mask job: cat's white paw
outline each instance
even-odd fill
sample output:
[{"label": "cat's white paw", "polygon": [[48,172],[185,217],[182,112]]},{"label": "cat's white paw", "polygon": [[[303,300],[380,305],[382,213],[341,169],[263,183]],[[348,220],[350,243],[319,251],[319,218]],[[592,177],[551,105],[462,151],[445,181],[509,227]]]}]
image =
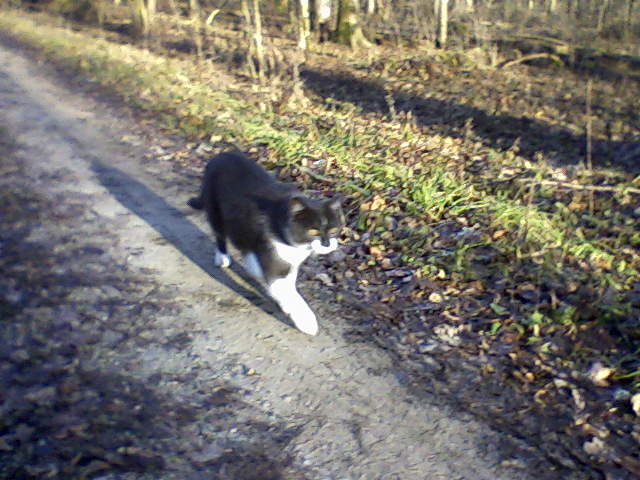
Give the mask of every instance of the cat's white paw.
[{"label": "cat's white paw", "polygon": [[302,332],[309,335],[316,335],[319,329],[315,314],[311,310],[307,308],[308,311],[291,313],[289,314],[293,322],[298,329]]},{"label": "cat's white paw", "polygon": [[216,267],[225,268],[229,267],[231,264],[231,258],[228,254],[224,254],[218,251],[216,251],[214,258],[214,264]]},{"label": "cat's white paw", "polygon": [[250,252],[244,255],[244,268],[252,277],[260,282],[264,281],[264,277],[263,272],[256,254],[252,252]]},{"label": "cat's white paw", "polygon": [[329,241],[329,245],[327,246],[322,245],[321,241],[316,239],[311,242],[311,248],[314,253],[321,255],[325,255],[334,251],[338,248],[338,240],[335,238],[331,238]]},{"label": "cat's white paw", "polygon": [[298,301],[292,302],[294,303],[285,304],[283,309],[290,317],[296,327],[304,333],[311,335],[316,335],[318,331],[318,324],[314,313],[302,298],[298,296]]},{"label": "cat's white paw", "polygon": [[304,333],[311,335],[316,335],[318,331],[318,326],[315,314],[300,295],[295,287],[295,282],[297,271],[293,269],[289,276],[275,280],[269,285],[268,290],[274,300],[278,303],[281,308],[291,319],[296,327]]}]

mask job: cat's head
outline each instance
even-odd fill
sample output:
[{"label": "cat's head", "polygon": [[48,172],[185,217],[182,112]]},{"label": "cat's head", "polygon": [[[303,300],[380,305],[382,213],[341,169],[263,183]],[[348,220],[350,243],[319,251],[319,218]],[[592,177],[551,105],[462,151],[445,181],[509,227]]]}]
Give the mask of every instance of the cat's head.
[{"label": "cat's head", "polygon": [[323,201],[313,200],[301,195],[292,197],[289,204],[290,216],[290,235],[294,243],[298,245],[309,245],[313,252],[319,254],[327,254],[337,249],[338,243],[337,238],[344,225],[344,217],[341,206],[342,197],[338,195]]}]

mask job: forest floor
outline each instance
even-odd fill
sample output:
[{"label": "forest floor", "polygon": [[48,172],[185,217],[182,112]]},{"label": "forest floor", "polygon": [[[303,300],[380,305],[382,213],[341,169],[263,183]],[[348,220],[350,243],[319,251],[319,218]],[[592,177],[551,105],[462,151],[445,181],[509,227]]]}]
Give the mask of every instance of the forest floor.
[{"label": "forest floor", "polygon": [[362,339],[359,315],[332,301],[334,296],[310,277],[323,271],[318,262],[307,265],[302,290],[321,319],[322,334],[312,338],[297,331],[244,281],[240,270],[221,271],[212,266],[213,246],[204,218],[187,209],[186,200],[198,189],[198,179],[187,172],[172,172],[146,156],[171,139],[158,135],[149,143],[149,130],[135,124],[126,112],[109,108],[47,79],[47,69],[4,47],[0,51],[1,194],[2,310],[0,353],[0,478],[13,480],[37,478],[161,479],[192,480],[207,478],[243,480],[326,478],[443,479],[530,479],[530,472],[545,470],[550,480],[560,471],[524,441],[497,432],[434,395],[417,396],[410,390],[417,380],[388,353]]},{"label": "forest floor", "polygon": [[[38,28],[22,14],[2,24],[33,55],[56,66],[73,87],[127,109],[148,147],[140,156],[159,178],[182,178],[172,187],[182,195],[190,196],[206,157],[233,144],[250,152],[285,178],[318,195],[337,187],[348,196],[349,224],[339,262],[310,262],[302,280],[314,304],[335,305],[345,322],[337,336],[357,345],[382,347],[394,360],[402,385],[417,397],[467,413],[533,448],[528,450],[517,442],[512,459],[501,459],[498,465],[530,471],[531,466],[551,478],[630,478],[640,473],[638,405],[640,293],[639,176],[638,74],[632,62],[621,60],[590,70],[591,88],[585,83],[585,63],[543,68],[520,65],[502,70],[479,58],[483,52],[414,54],[380,49],[365,58],[322,46],[300,66],[302,85],[280,78],[260,87],[232,68],[225,38],[211,50],[213,62],[196,63],[177,50],[168,55],[132,47],[121,34],[82,29],[76,32],[45,17],[36,17]],[[180,236],[162,227],[157,231],[178,245]],[[586,103],[594,113],[587,136]],[[584,166],[588,144],[593,166]],[[215,276],[200,256],[196,263]],[[374,476],[380,464],[369,465]]]}]

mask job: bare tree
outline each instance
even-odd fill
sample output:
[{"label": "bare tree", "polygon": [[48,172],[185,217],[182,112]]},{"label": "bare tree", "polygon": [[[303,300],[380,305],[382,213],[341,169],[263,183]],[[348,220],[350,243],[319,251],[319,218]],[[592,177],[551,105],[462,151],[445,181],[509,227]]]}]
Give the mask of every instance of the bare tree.
[{"label": "bare tree", "polygon": [[338,5],[337,26],[335,34],[335,40],[339,43],[349,45],[354,49],[361,47],[370,48],[372,45],[363,33],[359,16],[357,0],[338,0]]},{"label": "bare tree", "polygon": [[449,0],[437,0],[438,9],[437,7],[438,28],[437,45],[440,48],[446,48],[447,41],[448,27],[448,6]]},{"label": "bare tree", "polygon": [[376,0],[367,0],[366,6],[367,4],[367,9],[366,11],[367,15],[372,15],[375,13],[376,9]]},{"label": "bare tree", "polygon": [[190,22],[193,29],[193,36],[196,49],[196,54],[199,59],[203,59],[203,45],[204,41],[203,37],[204,33],[203,22],[203,15],[199,0],[189,0],[189,6]]},{"label": "bare tree", "polygon": [[600,33],[604,27],[605,22],[607,13],[609,9],[609,0],[602,0],[599,8],[598,15],[596,30]]},{"label": "bare tree", "polygon": [[632,29],[632,19],[633,11],[635,0],[627,0],[627,6],[625,20],[625,32],[627,37],[630,37]]},{"label": "bare tree", "polygon": [[311,32],[310,21],[310,4],[309,0],[297,0],[297,14],[298,42],[298,47],[302,50],[306,50],[307,48]]},{"label": "bare tree", "polygon": [[[251,4],[246,0],[242,0],[241,7],[245,19],[246,25],[245,35],[249,45],[248,65],[251,75],[259,78],[260,82],[265,81],[266,66],[263,43],[262,27],[262,23],[259,5],[259,0],[251,0]],[[256,66],[254,62],[257,62],[257,72]]]},{"label": "bare tree", "polygon": [[156,0],[134,0],[130,3],[132,14],[134,27],[137,34],[143,36],[146,40],[152,37],[155,24],[156,6]]},{"label": "bare tree", "polygon": [[133,20],[134,27],[137,34],[147,37],[150,33],[151,27],[151,20],[147,4],[144,0],[134,0],[131,5]]},{"label": "bare tree", "polygon": [[331,18],[332,8],[332,0],[311,0],[309,6],[309,16],[311,32],[314,32],[315,40],[325,41],[329,39],[329,22]]},{"label": "bare tree", "polygon": [[557,9],[557,0],[546,0],[546,9],[547,13],[552,14],[556,13]]}]

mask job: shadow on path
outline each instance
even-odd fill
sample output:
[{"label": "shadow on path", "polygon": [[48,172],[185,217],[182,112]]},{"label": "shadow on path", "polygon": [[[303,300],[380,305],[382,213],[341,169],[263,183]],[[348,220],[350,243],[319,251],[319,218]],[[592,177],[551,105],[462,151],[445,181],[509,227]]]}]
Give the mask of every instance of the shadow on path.
[{"label": "shadow on path", "polygon": [[[391,93],[397,112],[411,111],[419,126],[435,128],[439,133],[458,138],[464,138],[467,122],[472,121],[473,133],[482,138],[485,146],[498,150],[509,149],[517,139],[521,155],[535,162],[537,152],[552,156],[568,164],[582,161],[585,155],[586,135],[575,133],[564,127],[535,119],[501,113],[491,114],[481,109],[453,101],[424,97],[394,90],[386,90],[381,81],[362,79],[346,72],[334,72],[306,69],[300,72],[306,87],[325,99],[332,98],[356,105],[366,112],[388,114],[388,107],[385,98]],[[593,153],[594,163],[604,166],[612,166],[628,172],[640,173],[640,142],[628,142],[593,139]]]},{"label": "shadow on path", "polygon": [[[286,448],[299,432],[298,426],[271,419],[243,399],[243,389],[209,374],[199,379],[205,387],[197,390],[191,370],[172,370],[157,363],[152,370],[130,370],[149,348],[163,351],[166,359],[178,357],[174,351],[188,347],[167,343],[165,333],[152,322],[167,295],[148,298],[143,293],[151,285],[147,276],[118,268],[118,261],[106,255],[101,247],[110,238],[93,238],[98,225],[78,229],[78,221],[91,207],[76,200],[67,211],[42,192],[19,161],[9,154],[0,128],[0,206],[0,240],[3,250],[0,260],[0,340],[0,480],[22,480],[37,478],[121,478],[121,472],[134,472],[164,478],[163,472],[171,472],[171,478],[190,480],[213,478],[224,480],[275,480],[285,477],[294,459]],[[89,287],[94,289],[109,288],[109,297],[79,296]],[[146,307],[147,314],[132,314],[132,305]],[[93,277],[86,265],[101,266],[100,274]],[[144,329],[154,334],[143,338],[138,335]],[[226,433],[233,429],[239,432],[233,437]],[[295,478],[307,478],[302,472]]]},{"label": "shadow on path", "polygon": [[233,263],[229,270],[263,295],[256,293],[240,284],[223,270],[213,265],[214,243],[213,239],[187,218],[184,212],[170,205],[161,197],[145,185],[120,169],[105,164],[94,157],[91,162],[91,167],[101,184],[124,206],[142,219],[191,261],[215,280],[240,295],[265,312],[291,327],[291,322],[265,294],[263,288],[247,275],[237,263]]}]

